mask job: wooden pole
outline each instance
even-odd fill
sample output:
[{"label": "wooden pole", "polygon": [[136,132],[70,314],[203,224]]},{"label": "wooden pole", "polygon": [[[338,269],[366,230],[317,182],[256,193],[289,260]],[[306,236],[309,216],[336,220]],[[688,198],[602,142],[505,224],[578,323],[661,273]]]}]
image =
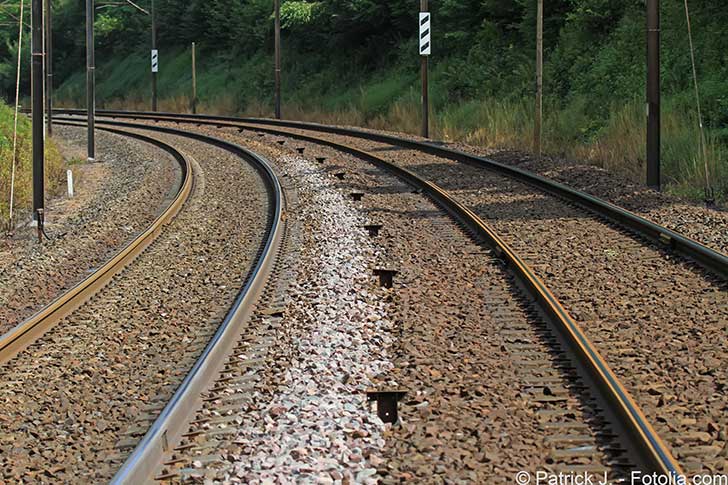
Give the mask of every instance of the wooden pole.
[{"label": "wooden pole", "polygon": [[[429,138],[429,82],[428,78],[429,64],[429,56],[425,55],[421,55],[421,73],[422,95],[422,120],[421,135],[425,138]],[[429,12],[428,0],[421,0],[421,12]]]},{"label": "wooden pole", "polygon": [[534,152],[540,161],[542,154],[542,126],[543,104],[543,0],[538,0],[537,7],[536,66],[536,102],[535,111],[534,134]]},{"label": "wooden pole", "polygon": [[47,123],[47,132],[49,136],[52,136],[52,117],[53,81],[52,58],[52,0],[46,0],[45,11],[45,38],[46,54],[45,58],[46,76],[46,101]]},{"label": "wooden pole", "polygon": [[281,119],[281,41],[281,31],[280,8],[280,0],[275,0],[275,81],[275,115],[276,119]]},{"label": "wooden pole", "polygon": [[192,91],[193,89],[192,98],[192,113],[196,115],[197,109],[197,90],[196,67],[196,43],[192,41]]},{"label": "wooden pole", "polygon": [[660,95],[660,27],[659,0],[648,0],[647,5],[647,114],[647,185],[655,189],[660,190]]}]

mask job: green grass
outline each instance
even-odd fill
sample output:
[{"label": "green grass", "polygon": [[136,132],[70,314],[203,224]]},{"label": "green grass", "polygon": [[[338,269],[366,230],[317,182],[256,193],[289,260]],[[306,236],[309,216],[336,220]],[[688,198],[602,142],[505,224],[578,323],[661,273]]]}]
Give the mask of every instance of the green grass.
[{"label": "green grass", "polygon": [[[309,59],[307,64],[297,63],[295,55],[284,56],[283,99],[284,117],[338,124],[347,124],[414,133],[420,129],[419,72],[416,65],[366,72],[334,67],[321,60]],[[544,108],[544,151],[548,154],[591,163],[640,182],[644,181],[645,165],[644,145],[645,133],[644,103],[639,99],[625,100],[610,106],[596,106],[586,96],[573,96],[567,101],[547,99]],[[531,97],[450,100],[445,88],[452,76],[446,63],[433,66],[431,78],[432,132],[435,137],[489,147],[531,151],[533,143],[533,102]],[[198,56],[199,112],[269,116],[272,112],[272,66],[270,57],[260,53],[248,58],[231,61],[212,56]],[[662,159],[664,180],[669,191],[698,200],[702,199],[705,174],[699,152],[697,125],[688,93],[663,97]],[[150,95],[147,50],[99,67],[98,76],[98,107],[125,107],[131,109],[148,109]],[[159,83],[161,110],[188,111],[191,97],[190,49],[162,53]],[[709,172],[719,200],[728,201],[728,134],[716,130],[708,134]],[[84,106],[84,77],[80,74],[67,79],[56,95],[67,105]],[[328,66],[316,70],[313,66]]]},{"label": "green grass", "polygon": [[[546,153],[574,160],[586,161],[622,175],[634,181],[643,182],[646,169],[644,140],[646,136],[644,105],[637,100],[607,109],[602,120],[589,114],[587,101],[578,99],[565,106],[547,103],[544,112],[544,149]],[[492,99],[465,102],[447,106],[437,113],[435,129],[436,136],[448,140],[456,140],[486,147],[533,151],[533,105],[531,100],[509,101]],[[664,104],[662,116],[662,149],[661,156],[664,181],[669,191],[697,200],[704,199],[705,173],[704,162],[701,156],[696,118],[690,116],[682,103],[668,100]],[[717,132],[708,137],[708,167],[711,183],[720,201],[725,202],[728,197],[728,155],[725,145],[719,140]]]},{"label": "green grass", "polygon": [[[27,117],[20,115],[18,121],[17,157],[16,163],[14,201],[15,211],[26,212],[32,210],[32,148],[31,123]],[[7,227],[8,223],[12,173],[14,110],[5,104],[0,102],[0,227]],[[59,187],[62,176],[62,159],[56,147],[52,142],[47,142],[46,147],[46,162],[45,169],[46,187],[50,193],[55,193]]]}]

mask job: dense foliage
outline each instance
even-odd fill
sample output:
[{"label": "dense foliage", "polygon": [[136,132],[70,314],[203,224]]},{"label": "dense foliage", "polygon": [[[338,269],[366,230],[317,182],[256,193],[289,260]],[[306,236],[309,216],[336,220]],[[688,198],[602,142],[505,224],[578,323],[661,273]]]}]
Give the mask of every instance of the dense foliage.
[{"label": "dense foliage", "polygon": [[[330,111],[353,105],[367,119],[387,113],[398,99],[416,100],[418,83],[417,20],[419,2],[412,0],[282,0],[285,101],[319,106]],[[562,139],[587,143],[598,139],[615,121],[615,113],[628,106],[638,117],[644,97],[645,61],[645,0],[545,0],[545,89],[549,111],[558,114],[550,129],[563,129],[571,116],[579,126]],[[189,44],[194,41],[200,46],[202,99],[226,95],[230,111],[242,111],[253,103],[269,104],[272,90],[273,0],[156,0],[162,72],[162,97],[186,95],[189,90]],[[430,0],[433,17],[433,98],[437,109],[466,104],[476,100],[496,99],[500,102],[522,102],[532,95],[534,79],[536,0]],[[112,99],[146,99],[148,92],[148,51],[150,44],[150,17],[129,6],[103,5],[120,3],[97,0],[96,36],[100,106]],[[728,8],[719,0],[689,0],[705,119],[714,140],[728,139]],[[666,109],[680,115],[687,126],[696,127],[686,20],[683,0],[662,0],[662,67]],[[82,102],[84,55],[84,2],[80,0],[53,0],[56,81],[64,86],[60,93],[73,103]],[[16,51],[17,28],[12,26],[13,19],[4,13],[6,22],[0,28],[0,89],[8,100],[14,83],[13,55]],[[149,9],[152,0],[134,0],[141,7]]]},{"label": "dense foliage", "polygon": [[[596,106],[616,99],[642,96],[644,73],[644,0],[546,0],[545,5],[546,81],[548,93],[561,99],[580,94],[588,94]],[[535,28],[535,0],[432,0],[435,51],[432,62],[443,64],[448,98],[496,95],[518,96],[531,90]],[[404,61],[417,63],[413,52],[418,4],[414,1],[335,0],[321,1],[283,0],[282,14],[286,47],[298,55],[310,54],[313,60],[303,72],[315,72],[326,62],[355,66],[358,73]],[[272,49],[271,0],[156,0],[160,42],[164,47],[186,46],[193,41],[202,42],[213,54],[234,60]],[[728,121],[728,101],[725,94],[728,11],[718,0],[690,0],[695,30],[699,70],[711,122],[721,124]],[[150,41],[150,17],[130,6],[120,7],[97,0],[96,41],[99,61],[148,48]],[[666,92],[682,92],[690,89],[689,55],[683,4],[680,0],[662,1],[664,87]],[[79,0],[54,0],[55,62],[59,82],[84,66],[84,2]],[[17,32],[11,12],[4,10],[5,21],[0,32],[0,86],[7,97],[13,81]],[[136,0],[140,6],[149,9],[151,0]]]}]

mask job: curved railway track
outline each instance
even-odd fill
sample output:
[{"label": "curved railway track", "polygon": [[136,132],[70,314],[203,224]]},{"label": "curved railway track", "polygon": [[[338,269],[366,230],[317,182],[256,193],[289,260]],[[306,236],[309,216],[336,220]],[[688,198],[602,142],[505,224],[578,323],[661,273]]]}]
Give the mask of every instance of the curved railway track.
[{"label": "curved railway track", "polygon": [[[332,134],[361,139],[407,149],[411,149],[482,168],[502,174],[535,187],[545,192],[576,204],[593,213],[670,249],[697,262],[723,279],[728,279],[728,256],[718,251],[603,200],[533,173],[484,158],[444,147],[428,142],[424,142],[367,131],[312,123],[253,118],[241,118],[207,115],[196,115],[169,113],[156,113],[129,111],[99,110],[98,115],[116,118],[124,118],[204,124],[218,127],[243,128],[247,125],[260,125]],[[84,114],[82,110],[57,110],[63,114]]]},{"label": "curved railway track", "polygon": [[[3,380],[0,389],[5,398],[0,405],[0,417],[4,430],[1,481],[72,480],[99,481],[118,466],[139,442],[145,447],[147,459],[163,452],[168,443],[176,438],[174,425],[190,407],[241,327],[275,260],[282,233],[284,201],[278,180],[264,159],[247,150],[213,138],[177,130],[164,130],[171,142],[143,134],[145,127],[136,130],[99,124],[97,128],[150,143],[172,154],[181,165],[183,180],[176,198],[162,215],[136,239],[81,283],[2,337]],[[239,196],[239,203],[262,203],[262,215],[258,223],[252,210],[247,217],[239,217],[239,206],[221,210],[220,201],[225,194],[228,174],[213,172],[234,159],[240,168],[231,171],[248,177],[249,194]],[[173,146],[188,138],[199,144],[190,149],[204,154],[203,171],[196,161]],[[136,470],[143,470],[149,463],[132,452],[130,459]],[[204,216],[206,199],[227,221],[211,215]],[[165,283],[166,277],[185,277],[174,290]],[[193,264],[215,268],[212,272],[191,270]],[[180,228],[204,233],[180,235]],[[188,285],[199,285],[209,288],[206,294]],[[250,254],[236,254],[250,244]],[[225,238],[242,238],[239,243],[226,242]],[[194,305],[211,305],[199,312]],[[222,250],[216,258],[210,250]],[[206,219],[194,221],[198,213]]]},{"label": "curved railway track", "polygon": [[[539,310],[546,315],[552,337],[544,337],[547,341],[555,335],[568,352],[556,351],[568,360],[575,359],[575,367],[566,370],[567,374],[573,372],[580,375],[592,395],[598,396],[600,420],[605,420],[618,428],[623,447],[633,459],[619,464],[624,468],[636,468],[668,474],[680,474],[682,470],[650,425],[644,415],[584,333],[544,284],[513,250],[476,214],[434,184],[423,179],[412,172],[365,151],[329,140],[257,126],[237,124],[228,125],[237,129],[248,129],[283,136],[333,148],[374,164],[395,174],[423,192],[469,229],[471,233],[491,247],[507,264],[521,287],[525,288],[529,298],[537,303]],[[548,388],[547,384],[536,382],[536,387]],[[209,122],[219,127],[227,125],[219,122]],[[163,127],[154,127],[160,130],[170,130]],[[577,388],[581,388],[582,384],[573,384]],[[166,120],[166,115],[159,120]],[[116,122],[123,126],[128,124]]]},{"label": "curved railway track", "polygon": [[[194,410],[199,407],[203,391],[208,388],[220,371],[225,359],[232,350],[241,333],[244,322],[249,319],[254,307],[264,290],[269,278],[274,270],[285,233],[283,218],[285,199],[277,177],[267,161],[253,152],[219,139],[177,130],[154,127],[154,131],[178,134],[206,142],[225,149],[255,164],[266,178],[272,189],[273,203],[273,216],[259,258],[227,315],[184,380],[111,482],[134,484],[150,480],[163,456],[171,451],[174,445],[180,441],[186,425],[192,418]],[[135,128],[150,129],[137,124]]]},{"label": "curved railway track", "polygon": [[[484,283],[492,293],[486,304],[496,313],[503,334],[507,336],[507,350],[522,366],[523,387],[540,415],[545,417],[544,431],[554,450],[550,467],[573,472],[584,470],[595,473],[603,471],[616,479],[626,478],[631,469],[673,475],[683,474],[683,462],[673,457],[674,440],[690,442],[691,438],[682,439],[679,432],[670,435],[667,447],[634,399],[590,338],[529,263],[534,255],[521,256],[522,247],[516,248],[477,211],[422,175],[415,167],[407,168],[342,139],[322,138],[301,131],[322,131],[350,137],[373,137],[380,142],[411,148],[507,173],[578,207],[596,213],[621,229],[632,232],[699,264],[722,282],[728,274],[725,255],[611,205],[528,173],[432,145],[364,132],[290,122],[279,123],[295,130],[271,128],[278,122],[164,114],[105,112],[116,117],[138,118],[160,122],[188,123],[262,133],[323,147],[372,164],[396,177],[427,197],[465,229],[474,245],[489,248],[481,264],[497,269],[502,261],[508,269],[502,277],[508,283]],[[159,479],[175,479],[174,464],[185,462],[184,451],[195,438],[205,435],[196,411],[219,398],[215,393],[221,383],[239,379],[249,368],[235,370],[225,358],[235,346],[244,321],[253,316],[252,301],[273,297],[271,287],[277,285],[274,255],[284,247],[281,205],[283,198],[274,174],[263,160],[238,145],[195,132],[188,132],[158,123],[147,125],[108,120],[99,123],[112,130],[150,130],[167,135],[183,136],[214,145],[254,163],[271,185],[277,204],[260,257],[224,322],[205,345],[202,354],[171,399],[154,405],[155,422],[146,424],[148,430],[115,477],[115,483],[139,483],[155,476]],[[498,303],[509,298],[515,301],[500,308]],[[516,307],[531,309],[521,315]],[[29,345],[17,345],[16,353]],[[166,459],[165,472],[159,465]]]},{"label": "curved railway track", "polygon": [[[173,200],[158,218],[135,239],[89,276],[34,315],[0,337],[0,365],[7,362],[89,299],[119,273],[150,245],[181,209],[192,191],[193,180],[192,165],[189,159],[173,147],[153,138],[112,128],[103,127],[103,130],[135,138],[158,147],[170,153],[177,161],[182,171],[182,182]],[[74,123],[66,123],[71,126],[81,126]]]},{"label": "curved railway track", "polygon": [[[583,322],[582,327],[595,342],[617,373],[628,381],[632,393],[658,427],[688,473],[703,473],[725,468],[726,426],[721,390],[726,386],[725,365],[726,280],[728,256],[613,205],[538,176],[499,163],[434,145],[363,131],[305,123],[190,115],[107,112],[110,116],[152,119],[156,122],[187,123],[232,130],[258,132],[332,146],[348,152],[364,146],[397,160],[396,164],[431,180],[442,180],[467,206],[487,221],[494,210],[493,221],[527,263],[567,300]],[[530,207],[537,230],[512,230],[513,225],[500,220],[519,216],[498,206]],[[465,191],[468,185],[498,187],[495,192],[513,192],[516,197],[483,197],[477,190]],[[458,163],[442,168],[427,166],[430,160],[416,161],[419,152]],[[557,256],[553,261],[544,261],[540,251],[532,249],[543,242]],[[561,239],[574,240],[571,231],[584,231],[584,242],[561,244]],[[591,245],[604,251],[607,261],[598,253],[586,258]],[[566,220],[566,230],[548,222]],[[595,273],[590,258],[604,268]],[[488,171],[508,178],[489,179]],[[311,131],[326,134],[326,138],[311,136]],[[634,328],[622,323],[633,319]],[[654,279],[644,277],[654,272]],[[579,278],[589,282],[580,285]]]}]

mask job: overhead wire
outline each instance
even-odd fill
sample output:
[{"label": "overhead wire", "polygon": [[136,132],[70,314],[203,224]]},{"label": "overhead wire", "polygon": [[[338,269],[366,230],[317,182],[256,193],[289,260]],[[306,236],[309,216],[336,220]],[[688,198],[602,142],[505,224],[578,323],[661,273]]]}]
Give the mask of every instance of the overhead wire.
[{"label": "overhead wire", "polygon": [[9,207],[9,218],[8,223],[11,230],[13,229],[14,201],[15,178],[16,174],[17,156],[17,131],[19,111],[19,97],[21,70],[22,48],[23,19],[24,5],[24,0],[20,0],[20,13],[18,21],[19,27],[18,43],[17,64],[15,103],[13,138],[11,178],[10,196]]},{"label": "overhead wire", "polygon": [[699,126],[699,139],[700,151],[702,155],[704,167],[705,185],[705,199],[707,203],[714,203],[714,193],[710,181],[710,175],[707,148],[707,144],[702,116],[701,105],[697,75],[694,49],[688,3],[688,0],[684,0],[684,5],[686,18],[692,69],[692,73],[695,95],[697,110],[697,114]]}]

